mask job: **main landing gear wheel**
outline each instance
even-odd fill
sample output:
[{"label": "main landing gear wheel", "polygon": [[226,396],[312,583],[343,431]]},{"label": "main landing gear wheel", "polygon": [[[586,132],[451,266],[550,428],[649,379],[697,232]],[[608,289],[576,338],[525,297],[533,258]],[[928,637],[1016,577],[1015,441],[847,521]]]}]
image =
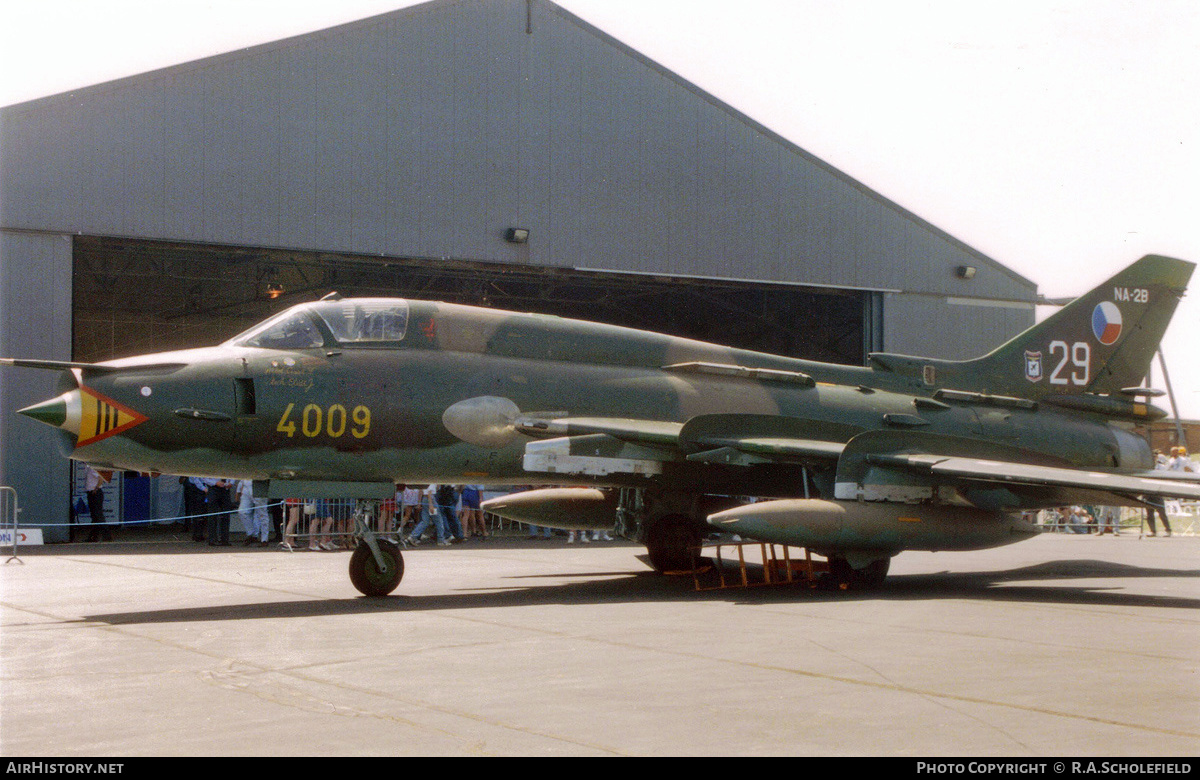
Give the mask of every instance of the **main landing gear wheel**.
[{"label": "main landing gear wheel", "polygon": [[379,597],[388,595],[397,587],[403,577],[404,567],[402,555],[398,546],[391,542],[377,539],[376,543],[384,561],[382,569],[367,542],[360,542],[352,554],[349,566],[350,579],[355,588],[365,595]]},{"label": "main landing gear wheel", "polygon": [[693,555],[694,549],[700,546],[701,538],[694,523],[687,517],[680,515],[664,517],[655,522],[647,529],[645,541],[651,566],[659,573],[686,572],[691,573],[696,564]]},{"label": "main landing gear wheel", "polygon": [[883,558],[872,561],[868,566],[854,572],[860,588],[870,590],[877,590],[883,586],[890,567],[890,558]]},{"label": "main landing gear wheel", "polygon": [[829,570],[826,583],[831,589],[845,591],[850,590],[857,591],[876,590],[882,587],[890,566],[890,558],[883,558],[874,560],[863,569],[854,569],[845,558],[837,557],[832,557],[828,559]]}]

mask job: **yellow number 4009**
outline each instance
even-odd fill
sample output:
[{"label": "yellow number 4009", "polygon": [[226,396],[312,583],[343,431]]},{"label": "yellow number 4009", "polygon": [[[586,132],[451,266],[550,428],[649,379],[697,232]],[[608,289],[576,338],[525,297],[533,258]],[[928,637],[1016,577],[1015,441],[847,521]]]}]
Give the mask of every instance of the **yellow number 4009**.
[{"label": "yellow number 4009", "polygon": [[[299,430],[305,437],[314,438],[323,433],[332,438],[338,438],[344,435],[349,427],[350,434],[356,438],[363,438],[369,434],[371,421],[371,413],[368,407],[358,404],[350,413],[342,404],[334,404],[326,409],[311,403],[304,407],[300,415]],[[297,421],[291,417],[296,404],[289,403],[277,425],[276,430],[290,438],[297,433]]]}]

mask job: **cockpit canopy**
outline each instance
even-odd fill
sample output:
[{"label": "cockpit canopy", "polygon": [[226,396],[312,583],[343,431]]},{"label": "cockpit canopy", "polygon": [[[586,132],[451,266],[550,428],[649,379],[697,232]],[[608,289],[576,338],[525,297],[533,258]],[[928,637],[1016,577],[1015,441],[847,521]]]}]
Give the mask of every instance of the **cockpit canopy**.
[{"label": "cockpit canopy", "polygon": [[350,346],[394,345],[404,340],[409,318],[409,303],[402,299],[374,298],[351,299],[322,301],[295,306],[271,318],[230,340],[227,344],[237,346],[287,350],[309,349],[335,345]]}]

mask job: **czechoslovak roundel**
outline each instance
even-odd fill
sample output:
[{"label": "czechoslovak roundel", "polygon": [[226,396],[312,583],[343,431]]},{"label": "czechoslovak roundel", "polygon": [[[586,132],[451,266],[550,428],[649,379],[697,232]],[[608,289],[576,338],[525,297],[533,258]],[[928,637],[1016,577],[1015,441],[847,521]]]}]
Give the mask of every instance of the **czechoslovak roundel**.
[{"label": "czechoslovak roundel", "polygon": [[1098,304],[1093,311],[1092,320],[1092,328],[1094,336],[1103,345],[1113,345],[1119,338],[1122,331],[1122,319],[1120,309],[1112,302],[1106,301]]}]

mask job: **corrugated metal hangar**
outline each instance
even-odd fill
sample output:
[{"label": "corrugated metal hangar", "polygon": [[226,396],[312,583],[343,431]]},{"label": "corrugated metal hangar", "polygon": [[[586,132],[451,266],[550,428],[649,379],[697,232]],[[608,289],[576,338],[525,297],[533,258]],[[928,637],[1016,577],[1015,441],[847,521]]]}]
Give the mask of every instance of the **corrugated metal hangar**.
[{"label": "corrugated metal hangar", "polygon": [[[860,364],[874,350],[954,358],[976,357],[1032,323],[1036,286],[547,0],[438,0],[336,28],[0,109],[0,356],[91,361],[220,341],[285,306],[329,292],[427,298],[596,319],[801,357]],[[51,430],[13,412],[54,392],[54,376],[22,368],[0,374],[0,484],[16,486],[25,510],[21,524],[64,524],[70,513],[70,472]]]}]

